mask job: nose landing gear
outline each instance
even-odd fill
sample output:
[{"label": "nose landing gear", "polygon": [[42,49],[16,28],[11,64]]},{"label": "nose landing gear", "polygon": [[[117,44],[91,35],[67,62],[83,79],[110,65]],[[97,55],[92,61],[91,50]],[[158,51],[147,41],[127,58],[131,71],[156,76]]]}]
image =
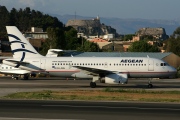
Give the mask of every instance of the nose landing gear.
[{"label": "nose landing gear", "polygon": [[149,79],[148,82],[148,88],[153,88],[153,86],[151,82],[151,79]]}]

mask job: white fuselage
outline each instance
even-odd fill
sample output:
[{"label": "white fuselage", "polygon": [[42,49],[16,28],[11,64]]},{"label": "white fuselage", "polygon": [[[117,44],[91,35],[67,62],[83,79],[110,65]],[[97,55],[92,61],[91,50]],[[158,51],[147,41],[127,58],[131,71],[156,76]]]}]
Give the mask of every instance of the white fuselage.
[{"label": "white fuselage", "polygon": [[[128,75],[128,79],[130,77],[137,78],[135,77],[142,78],[148,78],[163,77],[167,77],[172,75],[176,73],[176,69],[168,65],[163,61],[158,59],[153,58],[137,57],[107,57],[57,57],[51,58],[45,57],[41,57],[39,58],[26,58],[26,62],[30,63],[31,64],[24,65],[20,65],[19,68],[30,71],[37,72],[45,72],[52,76],[72,77],[87,78],[91,78],[92,76],[90,72],[87,70],[92,69],[96,69],[96,71],[100,70],[101,71],[106,71],[114,73],[124,73]],[[4,60],[3,63],[8,65],[15,66],[17,65],[10,62]],[[83,67],[83,71],[82,69],[78,69],[79,67]]]}]

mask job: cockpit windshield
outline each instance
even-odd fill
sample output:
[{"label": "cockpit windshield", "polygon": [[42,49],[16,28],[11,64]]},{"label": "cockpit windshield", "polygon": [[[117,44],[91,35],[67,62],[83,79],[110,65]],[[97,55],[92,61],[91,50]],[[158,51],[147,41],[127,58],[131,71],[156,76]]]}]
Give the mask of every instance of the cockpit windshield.
[{"label": "cockpit windshield", "polygon": [[164,66],[169,66],[169,64],[167,63],[162,63],[159,65]]}]

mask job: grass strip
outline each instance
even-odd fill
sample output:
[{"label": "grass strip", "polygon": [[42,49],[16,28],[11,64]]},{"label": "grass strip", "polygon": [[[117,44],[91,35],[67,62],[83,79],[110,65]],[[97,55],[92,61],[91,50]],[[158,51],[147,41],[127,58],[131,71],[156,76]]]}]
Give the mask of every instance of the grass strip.
[{"label": "grass strip", "polygon": [[78,90],[58,91],[49,91],[51,90],[32,92],[23,92],[10,94],[6,96],[2,97],[2,99],[23,99],[50,100],[80,100],[99,101],[134,101],[153,102],[180,102],[180,91],[152,91],[141,89],[143,90],[124,89],[119,89],[105,88],[107,89],[99,90]]}]

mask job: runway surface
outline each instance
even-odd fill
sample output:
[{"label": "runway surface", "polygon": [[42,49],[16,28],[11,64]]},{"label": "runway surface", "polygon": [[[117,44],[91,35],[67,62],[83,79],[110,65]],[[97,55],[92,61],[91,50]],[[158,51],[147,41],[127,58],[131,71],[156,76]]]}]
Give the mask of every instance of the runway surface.
[{"label": "runway surface", "polygon": [[[91,119],[98,120],[111,120],[109,119],[117,120],[121,119],[126,120],[131,120],[129,119],[138,120],[170,120],[168,119],[175,120],[179,120],[180,116],[180,104],[172,103],[174,104],[162,103],[144,103],[134,102],[136,103],[130,102],[100,102],[92,101],[94,102],[78,101],[40,101],[6,100],[0,100],[0,120],[60,120],[64,119],[93,120]],[[128,85],[110,85],[97,82],[97,88],[90,88],[89,84],[92,80],[76,80],[70,79],[66,80],[65,78],[32,78],[29,80],[13,80],[9,77],[0,77],[0,97],[11,93],[28,91],[51,90],[75,90],[77,89],[94,90],[94,89],[99,90],[104,89],[108,87],[116,88],[129,89],[135,89],[158,90],[180,90],[180,79],[164,79],[152,80],[153,86],[155,87],[151,89],[147,88],[147,83],[148,83],[147,79],[130,79]]]},{"label": "runway surface", "polygon": [[180,90],[180,79],[153,79],[152,82],[154,87],[152,89],[147,88],[148,80],[146,79],[129,79],[128,84],[122,85],[112,85],[101,83],[98,80],[97,85],[97,87],[95,88],[90,88],[89,83],[92,81],[90,80],[83,79],[79,80],[78,78],[78,80],[62,78],[55,77],[49,78],[30,78],[30,80],[13,80],[9,77],[0,77],[0,97],[11,93],[20,92],[34,91],[45,90],[81,90],[79,89],[88,90],[100,90],[104,89],[108,87],[114,88],[131,89],[137,89],[156,90],[164,90],[168,91],[175,90]]},{"label": "runway surface", "polygon": [[139,103],[117,102],[97,102],[75,101],[22,101],[0,100],[0,119],[3,120],[11,120],[15,119],[22,120],[20,119],[27,120],[32,120],[49,119],[53,120],[55,119],[59,120],[64,119],[97,120],[132,120],[130,119],[137,120],[179,120],[180,116],[180,104],[171,104],[163,103],[165,104],[149,103]]}]

